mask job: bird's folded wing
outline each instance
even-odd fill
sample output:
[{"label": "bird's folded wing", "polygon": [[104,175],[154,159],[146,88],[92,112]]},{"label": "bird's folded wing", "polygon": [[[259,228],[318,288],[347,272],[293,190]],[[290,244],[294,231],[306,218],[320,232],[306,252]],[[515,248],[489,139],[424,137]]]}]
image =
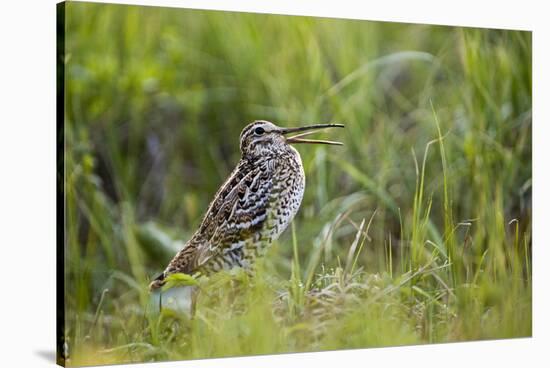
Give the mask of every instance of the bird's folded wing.
[{"label": "bird's folded wing", "polygon": [[273,167],[268,164],[250,168],[240,164],[218,193],[215,200],[210,206],[200,229],[204,242],[198,248],[192,263],[193,270],[199,268],[214,257],[232,246],[242,244],[253,237],[262,227],[267,218],[271,194],[273,187],[272,175]]}]

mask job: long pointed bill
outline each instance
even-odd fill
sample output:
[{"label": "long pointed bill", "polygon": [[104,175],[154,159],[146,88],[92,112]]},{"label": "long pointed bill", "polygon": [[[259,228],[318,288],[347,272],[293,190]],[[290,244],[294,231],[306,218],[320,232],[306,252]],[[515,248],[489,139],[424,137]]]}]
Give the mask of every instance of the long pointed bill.
[{"label": "long pointed bill", "polygon": [[284,135],[291,133],[298,132],[306,132],[299,134],[286,138],[287,143],[297,143],[316,144],[339,145],[343,145],[343,143],[334,141],[325,140],[303,139],[302,137],[315,133],[320,130],[328,128],[338,127],[342,128],[345,126],[342,124],[317,124],[313,125],[294,128],[283,128],[279,131]]}]

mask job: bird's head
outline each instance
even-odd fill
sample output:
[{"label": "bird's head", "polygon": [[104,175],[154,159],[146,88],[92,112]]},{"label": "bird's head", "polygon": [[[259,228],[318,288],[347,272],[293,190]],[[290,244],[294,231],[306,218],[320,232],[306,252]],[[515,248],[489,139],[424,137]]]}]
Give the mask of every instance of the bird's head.
[{"label": "bird's head", "polygon": [[[240,137],[240,148],[243,157],[254,159],[268,155],[280,154],[287,150],[289,144],[305,143],[314,144],[343,145],[342,143],[333,141],[323,140],[305,139],[302,137],[312,134],[321,129],[337,127],[345,127],[341,124],[317,124],[292,128],[282,128],[268,121],[261,120],[257,120],[245,127],[242,131]],[[292,133],[299,133],[295,135],[289,136]]]}]

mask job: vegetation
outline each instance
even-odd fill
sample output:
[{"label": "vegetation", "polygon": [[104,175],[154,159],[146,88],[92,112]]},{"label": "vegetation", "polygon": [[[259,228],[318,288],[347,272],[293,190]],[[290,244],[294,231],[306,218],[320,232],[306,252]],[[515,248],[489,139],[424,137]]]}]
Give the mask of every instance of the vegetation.
[{"label": "vegetation", "polygon": [[[67,7],[65,50],[66,339],[72,365],[169,360],[519,337],[531,335],[531,33],[405,24],[68,2]],[[167,310],[157,314],[146,286],[196,229],[212,196],[239,159],[238,138],[243,126],[256,119],[266,119],[286,126],[330,122],[345,123],[347,128],[330,136],[346,143],[344,147],[299,146],[308,180],[303,204],[293,224],[274,245],[251,279],[237,271],[202,280],[195,319]]]}]

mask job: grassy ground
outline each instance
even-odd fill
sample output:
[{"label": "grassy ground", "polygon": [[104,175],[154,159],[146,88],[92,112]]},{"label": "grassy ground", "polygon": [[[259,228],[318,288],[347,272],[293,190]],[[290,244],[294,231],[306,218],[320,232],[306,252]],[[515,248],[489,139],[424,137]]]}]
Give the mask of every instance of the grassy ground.
[{"label": "grassy ground", "polygon": [[[67,4],[65,157],[66,207],[66,336],[71,365],[168,360],[531,336],[531,34],[523,32],[168,9],[71,3]],[[148,281],[157,274],[198,225],[210,198],[239,159],[238,136],[245,123],[262,118],[288,126],[316,122],[344,122],[347,128],[333,137],[345,142],[345,147],[299,147],[307,175],[306,193],[298,216],[260,264],[256,277],[220,274],[204,282],[195,320],[171,313],[154,314],[147,290]]]}]

